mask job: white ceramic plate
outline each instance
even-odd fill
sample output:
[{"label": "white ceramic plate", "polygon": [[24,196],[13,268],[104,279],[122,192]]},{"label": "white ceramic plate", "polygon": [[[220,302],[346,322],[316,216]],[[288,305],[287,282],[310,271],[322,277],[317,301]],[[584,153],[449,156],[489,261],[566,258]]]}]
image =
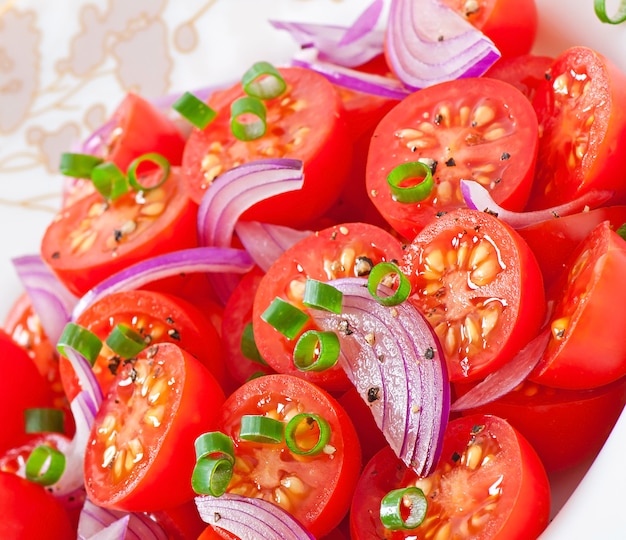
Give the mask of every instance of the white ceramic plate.
[{"label": "white ceramic plate", "polygon": [[[236,79],[252,62],[263,59],[278,63],[288,61],[296,47],[286,34],[274,30],[266,22],[268,18],[349,24],[369,2],[365,0],[175,0],[66,0],[62,3],[33,0],[0,0],[0,322],[22,290],[11,264],[11,258],[37,252],[42,234],[59,205],[63,179],[56,172],[59,155],[96,128],[111,112],[128,88],[153,97]],[[563,505],[582,477],[582,482],[542,537],[547,539],[626,538],[626,513],[623,509],[621,487],[626,480],[626,461],[620,455],[626,444],[626,418],[621,418],[602,452],[587,473],[587,465],[554,480],[554,513]],[[612,26],[601,24],[595,17],[592,0],[537,0],[541,15],[540,30],[535,52],[554,55],[570,45],[588,45],[607,55],[626,71],[626,25]],[[618,0],[608,0],[609,10],[617,10]]]}]

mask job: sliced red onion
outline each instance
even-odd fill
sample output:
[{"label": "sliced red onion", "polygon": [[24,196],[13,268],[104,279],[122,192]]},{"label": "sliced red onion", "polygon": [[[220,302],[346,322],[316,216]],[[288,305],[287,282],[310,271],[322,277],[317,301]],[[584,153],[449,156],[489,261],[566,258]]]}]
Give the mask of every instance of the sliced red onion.
[{"label": "sliced red onion", "polygon": [[494,201],[489,191],[476,181],[466,180],[460,180],[461,192],[466,204],[469,208],[489,212],[516,229],[583,211],[587,208],[594,208],[599,206],[610,199],[614,193],[607,191],[601,191],[597,190],[586,193],[574,200],[558,206],[542,210],[523,212],[515,212],[504,209]]},{"label": "sliced red onion", "polygon": [[12,262],[19,278],[28,295],[34,311],[38,317],[45,333],[52,343],[56,343],[61,335],[66,324],[70,319],[72,310],[78,299],[66,289],[47,266],[39,255],[26,255],[14,258]]},{"label": "sliced red onion", "polygon": [[398,457],[419,475],[427,475],[437,463],[448,418],[450,399],[450,392],[447,371],[440,344],[430,325],[409,301],[390,307],[378,303],[368,291],[366,278],[344,278],[327,282],[343,292],[343,306],[341,315],[325,311],[309,310],[321,329],[336,332],[341,342],[340,364],[363,399],[368,405],[379,428]]},{"label": "sliced red onion", "polygon": [[464,77],[480,76],[501,56],[494,43],[458,13],[439,0],[391,0],[389,16],[386,31],[386,52],[388,61],[395,74],[410,88],[419,89],[439,83]]},{"label": "sliced red onion", "polygon": [[365,63],[382,53],[384,45],[384,31],[375,29],[385,3],[381,0],[374,0],[350,27],[334,25],[280,21],[273,20],[269,21],[275,28],[289,32],[292,38],[303,48],[315,48],[317,58],[322,61],[328,62],[347,67],[355,67]]},{"label": "sliced red onion", "polygon": [[356,91],[380,97],[400,100],[404,98],[413,91],[397,79],[363,72],[353,69],[346,68],[335,64],[314,60],[309,60],[302,58],[294,58],[291,62],[292,65],[306,68],[317,72],[324,76],[334,84]]},{"label": "sliced red onion", "polygon": [[101,126],[89,135],[77,151],[84,154],[89,154],[97,156],[104,156],[108,154],[107,146],[111,137],[111,135],[116,126],[116,123],[113,118],[110,118]]},{"label": "sliced red onion", "polygon": [[548,343],[551,331],[545,330],[532,340],[504,366],[497,371],[489,375],[465,394],[456,400],[451,406],[451,411],[461,411],[478,407],[496,400],[514,389],[525,380],[539,362]]},{"label": "sliced red onion", "polygon": [[254,265],[252,258],[243,250],[233,248],[201,247],[176,251],[153,257],[131,266],[115,274],[104,280],[89,291],[78,301],[72,313],[72,320],[76,320],[83,311],[103,297],[115,292],[135,289],[154,281],[173,276],[183,274],[202,272],[211,273],[215,272],[226,273],[244,273],[250,270]]},{"label": "sliced red onion", "polygon": [[243,540],[315,540],[314,536],[310,533],[290,514],[278,506],[274,504],[259,498],[250,498],[230,493],[226,493],[220,497],[200,496],[195,499],[200,516],[207,523],[216,528],[222,529],[231,533]]},{"label": "sliced red onion", "polygon": [[[139,513],[128,513],[121,511],[102,508],[86,500],[79,517],[77,540],[85,540],[99,538],[120,538],[126,540],[167,540],[168,536],[159,524],[145,514]],[[114,536],[120,532],[124,532],[122,536]]]},{"label": "sliced red onion", "polygon": [[271,224],[254,221],[238,221],[235,227],[235,230],[239,239],[247,251],[255,262],[262,270],[267,271],[273,263],[285,250],[304,238],[311,235],[312,231],[304,230],[304,231],[281,225]]}]

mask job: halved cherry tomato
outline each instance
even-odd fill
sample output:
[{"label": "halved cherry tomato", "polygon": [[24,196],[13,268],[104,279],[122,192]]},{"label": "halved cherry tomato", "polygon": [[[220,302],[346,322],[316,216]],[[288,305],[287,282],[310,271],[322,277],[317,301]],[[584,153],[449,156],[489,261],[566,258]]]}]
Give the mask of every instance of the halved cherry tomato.
[{"label": "halved cherry tomato", "polygon": [[542,84],[538,87],[533,103],[539,122],[540,130],[539,150],[536,173],[529,208],[548,208],[574,199],[584,193],[597,189],[614,191],[613,201],[618,203],[626,201],[626,188],[621,178],[626,165],[626,110],[623,105],[626,101],[626,75],[609,60],[593,50],[585,47],[572,47],[564,51],[555,59]]},{"label": "halved cherry tomato", "polygon": [[622,333],[626,325],[626,311],[622,308],[626,303],[626,241],[613,231],[607,221],[597,226],[578,248],[560,284],[547,297],[556,304],[550,315],[551,337],[545,352],[530,379],[541,384],[560,388],[579,389],[596,388],[626,376],[626,343]]},{"label": "halved cherry tomato", "polygon": [[[148,191],[138,192],[131,191],[113,202],[108,202],[100,195],[96,193],[83,198],[61,211],[48,227],[44,235],[41,246],[42,258],[70,291],[79,296],[106,277],[148,257],[197,245],[196,224],[197,206],[192,202],[181,188],[178,169],[172,169],[168,179],[159,187]],[[147,182],[161,172],[154,172],[142,181]]]},{"label": "halved cherry tomato", "polygon": [[[125,359],[121,358],[104,343],[113,329],[119,324],[128,326],[143,336],[147,344],[167,342],[175,343],[201,361],[221,383],[225,378],[224,356],[220,338],[212,323],[197,308],[186,301],[171,295],[144,290],[118,292],[104,297],[85,310],[76,320],[77,324],[86,328],[103,340],[103,347],[93,366],[93,370],[102,390],[105,395],[115,378],[118,370]],[[81,391],[80,384],[70,363],[65,357],[61,357],[60,362],[61,379],[67,396],[71,400]]]},{"label": "halved cherry tomato", "polygon": [[[323,536],[339,524],[347,512],[361,466],[359,442],[351,420],[334,398],[316,386],[300,378],[279,374],[259,377],[244,384],[229,397],[223,406],[219,424],[221,431],[233,438],[235,445],[234,473],[227,491],[265,499],[279,505],[292,514],[316,537]],[[294,454],[285,443],[262,443],[240,439],[241,416],[246,415],[263,415],[285,422],[301,413],[319,415],[329,424],[331,435],[322,452],[309,456]],[[317,441],[317,428],[311,423],[311,438]]]},{"label": "halved cherry tomato", "polygon": [[322,371],[301,371],[293,364],[293,349],[298,338],[304,331],[317,328],[311,319],[294,340],[290,340],[260,317],[277,296],[306,311],[303,301],[304,289],[307,278],[323,281],[343,277],[366,276],[375,264],[385,261],[400,260],[402,256],[402,248],[399,240],[381,228],[364,223],[347,223],[327,228],[313,234],[298,242],[282,254],[268,270],[258,287],[253,309],[253,327],[255,340],[262,357],[277,372],[295,375],[316,383],[328,390],[345,390],[351,386],[344,371],[338,366]]},{"label": "halved cherry tomato", "polygon": [[187,142],[183,158],[184,176],[192,198],[199,203],[205,191],[218,175],[238,165],[252,160],[283,157],[303,160],[305,178],[303,189],[273,197],[256,205],[244,214],[246,219],[290,225],[303,224],[321,215],[337,198],[346,179],[352,156],[352,143],[345,124],[340,97],[333,85],[320,74],[301,68],[291,67],[279,69],[287,84],[287,90],[280,96],[265,102],[267,110],[267,131],[262,137],[249,141],[238,140],[232,133],[230,126],[230,106],[234,100],[245,95],[240,83],[212,98],[210,103],[218,112],[216,119],[203,130],[194,129]]},{"label": "halved cherry tomato", "polygon": [[[430,221],[443,212],[466,206],[458,185],[461,179],[475,180],[488,189],[495,200],[507,209],[520,210],[525,206],[531,187],[538,144],[536,115],[528,99],[515,87],[505,82],[486,78],[468,78],[442,83],[414,92],[393,108],[378,125],[373,135],[367,162],[366,177],[367,191],[374,204],[393,228],[410,240]],[[417,202],[401,202],[393,195],[387,180],[389,173],[399,164],[424,160],[435,169],[433,174],[434,188],[425,198]],[[402,187],[415,183],[418,179],[407,178]]]},{"label": "halved cherry tomato", "polygon": [[425,316],[441,340],[451,382],[476,380],[495,370],[514,356],[538,331],[545,317],[545,296],[540,268],[531,250],[518,233],[493,215],[476,210],[458,209],[439,218],[423,229],[405,251],[404,268],[413,285],[413,292],[410,299]]},{"label": "halved cherry tomato", "polygon": [[76,537],[76,533],[65,510],[59,501],[42,486],[11,473],[0,471],[0,514],[4,517],[0,521],[0,538],[11,539],[66,540]]},{"label": "halved cherry tomato", "polygon": [[517,56],[502,58],[495,63],[483,76],[502,80],[511,84],[517,88],[532,102],[536,93],[538,86],[544,82],[547,73],[554,60],[553,57],[543,55],[527,54]]},{"label": "halved cherry tomato", "polygon": [[[527,441],[503,419],[493,416],[476,414],[451,421],[446,429],[441,459],[435,471],[427,477],[419,478],[398,459],[389,447],[382,450],[366,465],[359,481],[351,509],[351,530],[353,540],[417,538],[447,538],[481,540],[525,540],[537,537],[547,525],[550,511],[550,490],[547,475],[536,453]],[[394,532],[384,528],[380,520],[380,500],[391,490],[411,486],[421,488],[429,502],[425,520],[417,528]]]},{"label": "halved cherry tomato", "polygon": [[130,511],[158,511],[180,505],[194,498],[190,480],[195,463],[194,441],[201,433],[215,430],[218,411],[224,400],[223,391],[209,370],[196,359],[173,343],[161,343],[149,347],[134,360],[121,366],[114,383],[97,413],[91,432],[84,463],[85,483],[88,496],[94,503],[104,507]]}]

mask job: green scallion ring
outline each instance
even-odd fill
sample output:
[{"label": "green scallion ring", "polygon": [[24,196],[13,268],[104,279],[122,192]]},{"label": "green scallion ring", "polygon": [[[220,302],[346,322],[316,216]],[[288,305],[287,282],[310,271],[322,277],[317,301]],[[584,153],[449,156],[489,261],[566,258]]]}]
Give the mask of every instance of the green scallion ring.
[{"label": "green scallion ring", "polygon": [[65,327],[57,343],[57,349],[61,355],[65,355],[64,351],[66,347],[73,348],[83,356],[93,365],[98,357],[102,348],[102,341],[93,333],[87,329],[73,322],[68,322]]},{"label": "green scallion ring", "polygon": [[276,419],[261,415],[243,415],[241,418],[240,432],[239,437],[244,440],[265,443],[276,444],[282,442],[284,437],[284,423]]},{"label": "green scallion ring", "polygon": [[64,175],[79,178],[90,178],[93,169],[104,161],[103,159],[89,154],[71,153],[63,153],[61,156],[59,170]]},{"label": "green scallion ring", "polygon": [[[398,305],[406,300],[409,296],[411,292],[411,285],[408,279],[402,272],[398,266],[390,262],[383,262],[375,265],[372,269],[368,277],[367,287],[369,292],[376,301],[383,305],[388,306]],[[395,274],[398,278],[398,285],[393,295],[388,296],[382,296],[378,295],[378,286],[389,274]]]},{"label": "green scallion ring", "polygon": [[42,433],[46,432],[57,433],[64,433],[64,411],[54,408],[31,408],[24,411],[25,427],[25,433]]},{"label": "green scallion ring", "polygon": [[244,141],[248,141],[260,138],[266,133],[266,107],[258,98],[247,96],[238,99],[233,102],[231,106],[231,119],[230,123],[232,132],[235,137]]},{"label": "green scallion ring", "polygon": [[200,435],[195,439],[194,446],[196,459],[198,459],[212,455],[219,455],[234,462],[234,444],[232,439],[223,433],[218,431],[207,432]]},{"label": "green scallion ring", "polygon": [[[294,416],[287,424],[285,428],[285,442],[290,451],[296,455],[309,456],[314,456],[322,452],[330,440],[331,434],[331,428],[327,421],[319,415],[311,413],[301,413]],[[317,439],[315,443],[305,448],[301,443],[303,438],[307,438],[311,435],[310,431],[314,429],[316,425],[318,429]]]},{"label": "green scallion ring", "polygon": [[[391,491],[385,495],[381,501],[380,510],[380,519],[385,528],[392,530],[407,530],[414,529],[422,523],[426,515],[428,507],[427,499],[423,492],[420,488],[414,487],[401,488]],[[409,515],[405,520],[402,516],[402,508],[409,508]]]},{"label": "green scallion ring", "polygon": [[120,323],[113,328],[106,339],[106,345],[117,355],[121,358],[126,359],[134,357],[146,348],[147,344],[143,336],[128,325]]},{"label": "green scallion ring", "polygon": [[104,197],[111,201],[115,200],[129,191],[129,184],[128,179],[115,163],[111,162],[105,162],[98,165],[92,169],[90,177],[93,184],[97,191]]},{"label": "green scallion ring", "polygon": [[217,458],[203,457],[197,460],[192,473],[191,482],[192,488],[196,493],[218,497],[225,493],[233,473],[233,461],[223,458]]},{"label": "green scallion ring", "polygon": [[[162,155],[158,153],[146,153],[132,161],[127,170],[128,181],[132,188],[138,191],[148,191],[156,188],[160,186],[169,178],[170,172],[170,161]],[[161,176],[155,184],[149,186],[146,186],[140,183],[137,178],[137,170],[140,165],[147,161],[156,164],[161,170]]]},{"label": "green scallion ring", "polygon": [[340,315],[342,308],[343,293],[333,286],[327,283],[309,278],[306,282],[305,287],[303,302],[305,306],[313,308],[333,312]]},{"label": "green scallion ring", "polygon": [[277,296],[261,315],[261,319],[269,324],[282,334],[289,339],[294,339],[309,320],[309,315],[290,303],[278,297]]},{"label": "green scallion ring", "polygon": [[340,353],[340,344],[338,336],[333,331],[322,331],[310,330],[303,333],[295,344],[293,355],[293,361],[295,366],[301,371],[323,371],[332,367],[337,363]]},{"label": "green scallion ring", "polygon": [[259,99],[266,100],[275,98],[283,94],[287,86],[285,80],[277,69],[270,63],[262,61],[254,64],[242,77],[242,85],[244,90],[248,95]]},{"label": "green scallion ring", "polygon": [[262,358],[255,341],[252,322],[248,322],[243,328],[240,344],[242,355],[249,360],[262,365],[267,365],[266,361]]},{"label": "green scallion ring", "polygon": [[[421,201],[427,198],[434,188],[434,182],[430,167],[424,163],[419,161],[402,163],[391,170],[387,177],[388,184],[394,199],[401,203],[413,203]],[[416,178],[423,178],[420,182],[412,185],[402,186],[403,181]]]},{"label": "green scallion ring", "polygon": [[611,17],[607,14],[606,7],[606,0],[594,0],[594,10],[599,20],[604,23],[614,24],[619,24],[626,21],[626,0],[622,0],[619,6],[615,15]]},{"label": "green scallion ring", "polygon": [[196,96],[189,92],[185,92],[179,99],[175,101],[172,107],[175,110],[184,118],[199,129],[203,129],[213,121],[217,115],[217,112]]},{"label": "green scallion ring", "polygon": [[57,482],[61,477],[65,469],[66,463],[66,458],[63,453],[47,445],[41,445],[34,448],[28,458],[25,465],[25,474],[27,479],[45,486],[51,485]]}]

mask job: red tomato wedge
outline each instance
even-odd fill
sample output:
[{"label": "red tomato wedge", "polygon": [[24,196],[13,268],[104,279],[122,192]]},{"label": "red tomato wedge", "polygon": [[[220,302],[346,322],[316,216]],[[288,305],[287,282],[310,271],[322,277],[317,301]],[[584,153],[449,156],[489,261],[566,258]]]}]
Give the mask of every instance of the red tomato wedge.
[{"label": "red tomato wedge", "polygon": [[537,383],[560,388],[579,389],[595,388],[612,382],[626,375],[626,345],[622,332],[626,324],[626,312],[623,308],[626,304],[626,241],[611,229],[609,222],[603,222],[597,226],[578,248],[560,284],[547,297],[556,304],[550,315],[551,337],[543,357],[530,378]]},{"label": "red tomato wedge", "polygon": [[553,57],[541,55],[529,54],[522,54],[522,55],[499,59],[483,76],[505,81],[513,85],[521,91],[532,102],[536,93],[537,89],[545,80],[546,74],[554,61]]},{"label": "red tomato wedge", "polygon": [[[441,83],[413,93],[393,108],[378,125],[373,135],[367,160],[366,177],[367,192],[378,210],[394,229],[410,240],[430,221],[443,212],[466,206],[460,188],[460,179],[476,180],[488,190],[499,205],[511,210],[523,210],[530,192],[538,144],[536,115],[528,99],[514,86],[499,80],[483,78],[468,78]],[[420,161],[432,164],[434,185],[430,193],[419,202],[401,202],[393,195],[387,180],[389,173],[402,163]],[[418,179],[407,178],[401,188],[416,183]]]},{"label": "red tomato wedge", "polygon": [[298,242],[282,254],[268,270],[258,286],[253,308],[253,327],[256,344],[263,359],[277,372],[300,376],[329,390],[345,390],[351,386],[344,371],[338,366],[318,372],[298,370],[293,362],[293,350],[299,336],[307,330],[317,328],[310,320],[297,336],[291,341],[260,317],[277,296],[303,310],[308,310],[302,303],[307,278],[323,281],[343,277],[366,276],[375,264],[385,261],[399,261],[402,256],[402,248],[399,240],[381,228],[365,223],[346,223],[321,230]]},{"label": "red tomato wedge", "polygon": [[223,391],[209,370],[191,355],[172,343],[161,343],[149,347],[134,360],[121,366],[114,383],[97,413],[92,429],[84,462],[85,484],[88,496],[92,502],[103,507],[131,511],[157,511],[180,505],[194,498],[190,480],[195,463],[194,440],[201,434],[215,429],[218,411],[224,400]]},{"label": "red tomato wedge", "polygon": [[[144,192],[131,192],[109,203],[98,192],[83,198],[61,211],[48,227],[41,242],[41,253],[45,262],[70,291],[80,296],[104,278],[148,257],[197,245],[196,224],[197,206],[192,202],[181,188],[178,169],[172,169],[168,178],[160,187]],[[152,176],[141,181],[147,184]],[[158,175],[161,171],[150,174]]]},{"label": "red tomato wedge", "polygon": [[[315,537],[322,537],[338,525],[347,513],[361,466],[359,441],[351,421],[343,409],[329,394],[305,380],[287,375],[277,374],[256,378],[243,385],[231,395],[223,405],[219,423],[221,431],[233,438],[235,445],[234,475],[226,491],[263,499],[276,503],[296,517]],[[260,443],[239,438],[242,415],[262,415],[286,422],[300,413],[320,415],[328,424],[332,433],[322,452],[309,456],[294,454],[285,443]],[[311,438],[316,438],[317,428],[309,426],[306,430]]]},{"label": "red tomato wedge", "polygon": [[458,209],[439,218],[426,227],[405,250],[404,267],[413,287],[410,299],[426,317],[441,341],[451,382],[468,381],[482,378],[508,361],[537,333],[545,317],[545,296],[541,273],[536,259],[528,246],[517,232],[490,214],[476,210]]},{"label": "red tomato wedge", "polygon": [[[451,421],[445,435],[442,457],[436,470],[429,477],[419,478],[394,456],[390,448],[383,449],[366,465],[359,481],[351,509],[351,531],[353,540],[420,538],[447,538],[481,540],[526,540],[537,537],[548,524],[550,501],[549,483],[546,473],[537,455],[528,442],[504,420],[494,416],[476,414]],[[425,519],[418,527],[410,530],[393,532],[383,527],[379,518],[381,498],[391,490],[414,485],[422,490],[429,501]]]},{"label": "red tomato wedge", "polygon": [[[172,295],[143,290],[118,292],[108,295],[86,309],[76,320],[77,324],[88,329],[103,341],[103,347],[93,366],[94,373],[105,395],[114,381],[121,364],[125,361],[107,346],[105,342],[112,330],[119,324],[126,325],[140,334],[148,344],[167,342],[175,343],[201,361],[220,382],[224,380],[225,372],[223,352],[219,335],[211,323],[200,310],[186,301]],[[63,386],[69,399],[73,399],[81,388],[70,362],[64,357],[60,358],[60,369]]]},{"label": "red tomato wedge", "polygon": [[341,99],[333,85],[320,74],[301,68],[292,67],[279,69],[288,87],[282,95],[265,102],[267,132],[256,140],[244,141],[233,136],[230,125],[230,108],[233,101],[245,95],[241,83],[209,99],[209,103],[219,114],[204,130],[194,129],[187,142],[183,158],[184,177],[192,198],[199,204],[205,191],[221,173],[251,160],[273,158],[296,158],[304,163],[304,187],[300,190],[273,197],[256,205],[244,214],[246,219],[289,225],[303,224],[321,215],[337,198],[346,179],[352,156],[352,143],[344,120]]},{"label": "red tomato wedge", "polygon": [[626,201],[626,190],[621,176],[626,166],[626,110],[623,105],[626,101],[626,75],[610,61],[595,51],[585,47],[572,47],[564,51],[555,59],[542,84],[538,88],[532,104],[536,110],[540,128],[540,139],[536,173],[529,205],[532,209],[552,207],[571,200],[594,189],[614,190],[613,202],[622,202]]}]

